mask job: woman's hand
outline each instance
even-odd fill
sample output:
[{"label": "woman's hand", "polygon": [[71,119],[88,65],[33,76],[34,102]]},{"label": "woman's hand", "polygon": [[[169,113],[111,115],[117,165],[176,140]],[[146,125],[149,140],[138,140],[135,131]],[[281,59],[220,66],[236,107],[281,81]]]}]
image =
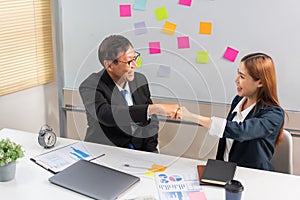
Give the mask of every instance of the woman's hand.
[{"label": "woman's hand", "polygon": [[184,120],[193,122],[205,127],[208,128],[211,126],[211,118],[202,116],[191,112],[186,108],[185,107],[181,107],[177,110],[175,118],[179,120]]},{"label": "woman's hand", "polygon": [[192,113],[185,107],[182,107],[178,108],[178,109],[176,113],[176,119],[180,120],[184,120],[189,121],[197,122],[197,120],[196,115]]}]

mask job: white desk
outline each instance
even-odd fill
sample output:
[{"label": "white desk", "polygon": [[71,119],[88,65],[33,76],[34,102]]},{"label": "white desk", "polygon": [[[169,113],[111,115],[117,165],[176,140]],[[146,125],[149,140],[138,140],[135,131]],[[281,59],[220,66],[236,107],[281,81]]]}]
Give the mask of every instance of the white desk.
[{"label": "white desk", "polygon": [[[13,200],[26,199],[41,199],[45,200],[62,199],[88,199],[87,197],[52,184],[47,179],[53,175],[28,159],[46,151],[48,151],[39,146],[37,139],[37,134],[9,129],[2,129],[0,132],[0,138],[10,138],[17,143],[21,144],[25,152],[25,156],[17,161],[17,169],[15,179],[9,182],[0,182],[0,191],[1,199]],[[90,143],[86,143],[86,147],[91,154],[98,155],[104,152],[106,155],[96,160],[96,162],[104,165],[134,174],[141,177],[141,182],[133,187],[123,195],[120,199],[127,199],[139,196],[152,195],[158,199],[158,195],[155,183],[154,178],[138,173],[137,169],[129,169],[121,166],[127,162],[138,162],[136,163],[147,162],[168,165],[167,171],[182,171],[196,173],[196,165],[206,163],[198,160],[189,159],[131,150]],[[236,173],[235,179],[241,181],[245,188],[242,198],[244,200],[257,200],[261,199],[280,200],[300,199],[300,176],[297,176],[238,167]],[[202,186],[208,200],[220,200],[225,199],[225,192],[223,188],[211,186]],[[55,148],[74,142],[75,140],[59,138]]]}]

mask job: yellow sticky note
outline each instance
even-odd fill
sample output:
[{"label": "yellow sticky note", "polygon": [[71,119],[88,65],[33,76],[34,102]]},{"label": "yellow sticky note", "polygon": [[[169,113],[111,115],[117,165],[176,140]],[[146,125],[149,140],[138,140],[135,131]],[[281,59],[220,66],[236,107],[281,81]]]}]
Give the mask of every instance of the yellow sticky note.
[{"label": "yellow sticky note", "polygon": [[176,24],[166,21],[163,28],[162,32],[166,34],[173,35],[174,35],[176,28]]},{"label": "yellow sticky note", "polygon": [[198,51],[197,54],[197,63],[208,63],[209,61],[209,53],[206,51]]},{"label": "yellow sticky note", "polygon": [[168,168],[165,166],[160,165],[156,164],[153,164],[150,169],[147,170],[144,174],[144,175],[154,177],[154,173],[157,172],[163,172]]},{"label": "yellow sticky note", "polygon": [[144,174],[144,175],[154,177],[154,175],[155,175],[153,171],[147,170]]},{"label": "yellow sticky note", "polygon": [[161,7],[154,10],[154,11],[156,15],[157,20],[160,21],[164,19],[168,18],[168,14],[165,6],[163,6]]},{"label": "yellow sticky note", "polygon": [[141,68],[142,66],[142,57],[140,57],[142,56],[138,57],[137,62],[137,68]]},{"label": "yellow sticky note", "polygon": [[199,31],[200,34],[211,34],[212,32],[212,23],[210,22],[200,22],[200,26]]}]

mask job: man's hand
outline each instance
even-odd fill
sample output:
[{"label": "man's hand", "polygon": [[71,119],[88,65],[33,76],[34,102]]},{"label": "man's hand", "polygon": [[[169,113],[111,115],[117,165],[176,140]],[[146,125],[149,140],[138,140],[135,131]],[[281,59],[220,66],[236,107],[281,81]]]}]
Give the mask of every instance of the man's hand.
[{"label": "man's hand", "polygon": [[149,105],[149,115],[156,114],[161,115],[169,117],[167,118],[175,119],[177,111],[179,107],[179,105],[177,104],[153,104]]}]

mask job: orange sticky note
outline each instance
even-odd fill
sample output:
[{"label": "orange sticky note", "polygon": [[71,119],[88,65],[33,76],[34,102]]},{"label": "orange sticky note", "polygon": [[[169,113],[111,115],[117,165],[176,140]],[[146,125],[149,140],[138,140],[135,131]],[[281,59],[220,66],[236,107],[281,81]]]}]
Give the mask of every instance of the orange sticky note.
[{"label": "orange sticky note", "polygon": [[154,172],[161,172],[165,171],[167,167],[165,166],[160,165],[156,164],[153,164],[150,170]]},{"label": "orange sticky note", "polygon": [[212,23],[210,22],[200,22],[200,26],[199,31],[200,34],[211,34],[212,32]]},{"label": "orange sticky note", "polygon": [[166,21],[163,28],[162,32],[166,34],[173,35],[174,35],[176,28],[176,24]]}]

